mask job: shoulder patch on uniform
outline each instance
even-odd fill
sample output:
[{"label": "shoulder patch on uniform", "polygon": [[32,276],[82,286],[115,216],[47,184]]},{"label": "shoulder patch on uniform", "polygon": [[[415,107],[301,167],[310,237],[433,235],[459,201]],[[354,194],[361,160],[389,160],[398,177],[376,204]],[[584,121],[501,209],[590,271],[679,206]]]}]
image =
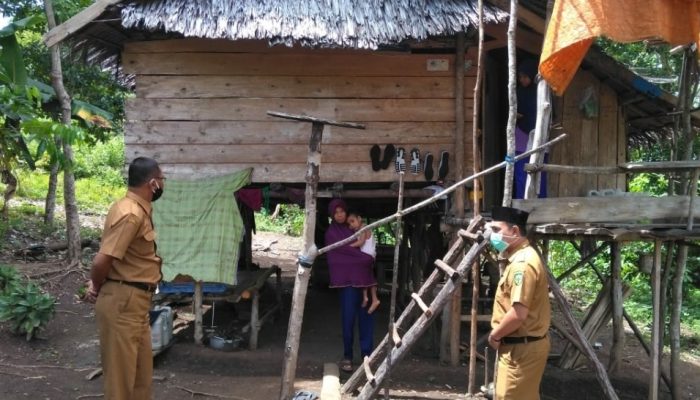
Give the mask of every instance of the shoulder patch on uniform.
[{"label": "shoulder patch on uniform", "polygon": [[513,278],[513,282],[515,286],[519,286],[522,284],[523,278],[523,272],[521,271],[517,271],[519,272],[515,272]]}]

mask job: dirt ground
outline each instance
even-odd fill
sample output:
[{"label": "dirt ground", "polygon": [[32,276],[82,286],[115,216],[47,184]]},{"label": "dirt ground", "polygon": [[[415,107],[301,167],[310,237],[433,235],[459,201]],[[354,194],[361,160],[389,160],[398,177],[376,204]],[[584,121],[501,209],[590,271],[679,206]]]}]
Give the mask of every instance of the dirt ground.
[{"label": "dirt ground", "polygon": [[[283,314],[263,327],[260,333],[258,350],[252,351],[243,348],[228,353],[193,344],[193,330],[191,324],[177,334],[175,344],[156,358],[154,364],[154,399],[192,399],[194,392],[234,399],[274,399],[278,397],[289,308],[293,284],[295,255],[301,244],[299,239],[271,233],[260,233],[254,237],[254,260],[262,266],[279,265],[283,270]],[[84,399],[101,397],[102,377],[87,381],[86,376],[99,366],[99,346],[93,307],[78,300],[75,295],[85,279],[85,270],[50,274],[35,278],[45,282],[44,287],[58,299],[55,316],[39,339],[29,342],[10,333],[6,325],[0,325],[0,399]],[[343,356],[337,296],[332,290],[311,287],[308,293],[298,363],[296,388],[320,392],[324,362],[337,362]],[[391,398],[410,399],[464,399],[467,388],[467,372],[466,361],[460,367],[454,368],[440,364],[436,356],[436,333],[434,329],[404,360],[390,380]],[[542,398],[547,399],[600,399],[604,397],[591,369],[586,367],[575,371],[560,370],[551,361],[546,370],[542,386]],[[623,367],[611,380],[621,399],[647,398],[648,360],[635,338],[630,333],[627,337]],[[246,304],[233,305],[217,303],[213,323],[210,310],[204,317],[204,325],[230,326],[247,319]],[[687,357],[683,362],[683,386],[686,399],[700,399],[700,361]],[[51,258],[41,262],[28,262],[16,259],[9,254],[0,254],[0,262],[16,266],[25,275],[33,276],[58,269],[61,265]],[[386,330],[389,299],[385,294],[377,316],[376,342],[380,340]],[[598,339],[603,344],[600,354],[602,363],[607,363],[606,351],[611,341],[608,335]],[[263,305],[270,304],[274,298],[271,290],[261,298]],[[177,308],[182,318],[192,312],[188,305]],[[478,362],[478,383],[483,383],[483,362]],[[561,347],[560,339],[554,334],[553,354]],[[670,398],[662,382],[662,399]],[[86,259],[91,256],[90,250],[86,250]],[[341,374],[341,382],[349,376]]]}]

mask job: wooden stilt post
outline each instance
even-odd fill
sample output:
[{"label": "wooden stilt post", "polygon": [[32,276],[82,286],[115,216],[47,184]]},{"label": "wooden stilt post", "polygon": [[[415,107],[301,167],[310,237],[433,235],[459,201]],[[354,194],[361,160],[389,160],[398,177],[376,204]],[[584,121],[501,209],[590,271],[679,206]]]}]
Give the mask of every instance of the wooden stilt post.
[{"label": "wooden stilt post", "polygon": [[194,290],[194,300],[193,304],[195,319],[194,335],[194,339],[195,343],[201,345],[203,341],[203,313],[202,309],[203,301],[203,294],[202,281],[195,281]]},{"label": "wooden stilt post", "polygon": [[[464,100],[465,40],[465,36],[464,32],[459,32],[456,36],[455,84],[455,121],[456,125],[455,132],[455,176],[457,180],[461,180],[464,176],[465,151],[464,147],[465,125]],[[449,362],[450,366],[455,367],[459,365],[459,358],[460,352],[459,347],[461,335],[461,314],[462,284],[456,284],[451,301],[449,347],[449,351],[450,357]],[[462,186],[455,191],[453,206],[453,212],[457,218],[464,218],[465,200],[464,186]]]},{"label": "wooden stilt post", "polygon": [[504,206],[510,207],[512,202],[514,171],[515,141],[515,129],[517,114],[516,79],[516,37],[518,0],[511,0],[509,22],[507,33],[508,55],[508,92],[509,108],[507,125],[506,129],[507,147],[506,161],[507,159],[504,187],[504,194],[502,204]]},{"label": "wooden stilt post", "polygon": [[612,347],[610,353],[609,368],[609,372],[613,373],[617,372],[621,362],[624,343],[623,310],[622,278],[621,275],[621,246],[619,242],[612,242],[610,246],[611,248],[611,271],[612,291],[611,295],[612,303],[612,316],[613,336]]},{"label": "wooden stilt post", "polygon": [[[401,345],[401,339],[398,333],[395,314],[396,310],[396,301],[398,281],[398,274],[400,250],[401,244],[403,240],[403,232],[402,219],[400,216],[397,220],[397,224],[395,240],[396,240],[394,252],[390,306],[390,310],[388,332],[387,336],[391,336],[392,340],[386,340],[386,352],[389,353],[393,347],[397,347]],[[399,172],[399,189],[397,209],[400,212],[403,208],[404,176],[404,171]],[[387,385],[385,389],[385,398],[389,400],[389,389]],[[364,364],[370,364],[369,358]]]},{"label": "wooden stilt post", "polygon": [[268,111],[268,115],[288,119],[312,123],[312,129],[307,160],[305,200],[305,218],[303,232],[303,248],[298,261],[287,335],[285,349],[280,396],[280,400],[287,400],[293,395],[298,353],[305,302],[311,268],[317,251],[314,241],[314,237],[316,221],[316,198],[321,160],[321,148],[323,128],[327,124],[351,128],[364,129],[364,125],[326,120],[300,115],[292,115]]},{"label": "wooden stilt post", "polygon": [[658,400],[659,384],[660,360],[659,347],[659,328],[661,323],[660,318],[660,291],[661,269],[661,256],[662,242],[656,239],[654,258],[651,277],[653,313],[652,338],[650,360],[651,358],[651,364],[649,392],[648,400]]},{"label": "wooden stilt post", "polygon": [[[473,172],[480,170],[479,138],[478,137],[481,108],[481,88],[483,76],[483,68],[482,64],[484,35],[483,8],[483,0],[478,0],[478,17],[479,21],[478,34],[477,63],[477,74],[474,89],[474,107],[472,121],[473,126],[472,131],[472,146]],[[478,327],[477,319],[478,315],[478,306],[480,287],[480,265],[478,257],[472,268],[472,278],[473,282],[470,333],[469,364],[468,371],[468,394],[472,395],[477,391],[476,372],[476,363]],[[480,214],[479,192],[480,194],[479,180],[475,180],[473,187],[473,215],[476,219]],[[485,353],[485,365],[488,365],[488,358]]]}]

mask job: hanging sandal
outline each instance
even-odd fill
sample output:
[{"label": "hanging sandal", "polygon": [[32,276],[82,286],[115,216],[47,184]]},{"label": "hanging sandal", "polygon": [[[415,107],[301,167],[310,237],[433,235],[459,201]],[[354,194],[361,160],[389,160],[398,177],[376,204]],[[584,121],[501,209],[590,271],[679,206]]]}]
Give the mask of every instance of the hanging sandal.
[{"label": "hanging sandal", "polygon": [[352,373],[353,371],[352,361],[345,359],[347,360],[342,360],[339,364],[341,370],[344,372]]}]

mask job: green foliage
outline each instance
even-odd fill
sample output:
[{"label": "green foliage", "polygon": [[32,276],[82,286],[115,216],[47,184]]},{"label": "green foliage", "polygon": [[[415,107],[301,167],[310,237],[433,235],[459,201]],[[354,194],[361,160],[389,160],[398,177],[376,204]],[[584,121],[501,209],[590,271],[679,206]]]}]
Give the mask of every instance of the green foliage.
[{"label": "green foliage", "polygon": [[17,334],[21,334],[25,335],[28,341],[35,337],[39,330],[45,327],[53,316],[55,301],[53,297],[42,292],[38,286],[31,282],[29,283],[12,285],[5,295],[0,297],[0,321],[11,321],[13,331]]},{"label": "green foliage", "polygon": [[[621,272],[624,282],[632,288],[630,294],[625,303],[625,308],[644,334],[650,335],[652,318],[650,277],[638,269],[639,255],[653,252],[653,245],[649,243],[632,242],[624,245],[621,250],[622,260],[622,268]],[[684,343],[697,342],[700,338],[700,291],[690,273],[692,265],[700,264],[698,255],[689,254],[687,282],[684,286],[684,297],[681,321]],[[572,300],[575,308],[581,311],[592,304],[602,287],[600,280],[591,267],[587,265],[578,269],[561,282],[561,286]],[[556,278],[581,259],[571,242],[553,241],[550,244],[548,264]],[[610,257],[609,250],[605,250],[592,261],[603,277],[610,275]]]},{"label": "green foliage", "polygon": [[123,186],[125,182],[122,172],[124,165],[124,141],[122,136],[115,136],[105,142],[99,142],[92,145],[80,145],[75,150],[74,157],[73,172],[76,179],[95,177],[98,181],[110,186]]},{"label": "green foliage", "polygon": [[11,290],[12,287],[20,281],[20,277],[15,268],[8,266],[4,265],[0,265],[0,296],[4,295]]},{"label": "green foliage", "polygon": [[268,211],[264,208],[259,212],[255,213],[256,230],[264,231],[282,233],[292,236],[301,236],[303,230],[304,218],[304,210],[297,205],[291,205],[281,204],[280,211],[276,219],[272,219]]},{"label": "green foliage", "polygon": [[601,38],[597,40],[597,44],[609,55],[630,68],[636,73],[657,84],[662,88],[674,94],[678,92],[678,80],[682,63],[682,54],[671,55],[669,45],[657,45],[649,46],[645,42],[627,43],[618,43],[605,38]]}]

